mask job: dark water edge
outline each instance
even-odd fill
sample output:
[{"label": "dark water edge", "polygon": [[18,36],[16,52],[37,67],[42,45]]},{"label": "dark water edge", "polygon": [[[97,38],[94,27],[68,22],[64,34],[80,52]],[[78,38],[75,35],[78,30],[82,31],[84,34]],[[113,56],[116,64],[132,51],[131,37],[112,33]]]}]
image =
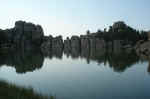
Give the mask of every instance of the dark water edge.
[{"label": "dark water edge", "polygon": [[[128,74],[127,74],[130,70],[134,69],[140,70],[136,68],[136,64],[141,65],[139,64],[146,63],[146,65],[148,65],[146,72],[149,73],[149,64],[147,64],[148,60],[144,58],[138,57],[134,51],[128,52],[121,50],[123,51],[111,52],[107,51],[107,52],[100,51],[99,53],[89,52],[82,52],[78,51],[74,53],[65,53],[61,51],[56,51],[55,53],[51,53],[48,55],[44,55],[40,50],[36,49],[31,49],[33,50],[15,50],[1,51],[0,54],[0,65],[1,69],[4,66],[14,68],[17,75],[27,75],[30,73],[37,72],[45,68],[44,63],[45,65],[45,61],[47,61],[49,66],[46,66],[50,69],[52,69],[58,65],[62,63],[66,63],[66,65],[70,65],[63,59],[67,60],[73,64],[69,66],[67,66],[66,70],[71,73],[69,73],[65,74],[64,79],[62,78],[57,79],[58,73],[63,74],[61,70],[63,66],[59,66],[58,70],[60,70],[52,75],[51,72],[56,72],[54,71],[47,71],[47,76],[43,82],[47,82],[47,81],[56,83],[55,80],[57,81],[57,84],[60,80],[60,85],[62,85],[55,89],[58,89],[62,87],[62,95],[63,93],[65,97],[61,97],[60,93],[54,93],[61,99],[100,99],[98,98],[107,99],[140,99],[144,97],[149,98],[149,94],[147,93],[142,93],[145,92],[144,87],[147,91],[149,87],[145,88],[147,87],[142,83],[141,90],[140,92],[140,89],[134,93],[129,94],[129,90],[122,86],[124,86],[129,87],[130,85],[134,81],[129,79],[134,79],[134,75],[136,77],[137,74],[141,80],[137,80],[145,83],[150,81],[150,80],[142,81],[142,78],[140,78],[140,71],[139,74],[134,70]],[[85,70],[82,70],[83,66],[88,66],[89,70],[85,71],[87,73],[86,75],[90,74],[94,65],[98,66],[93,68],[101,67],[101,65],[104,65],[103,69],[104,73],[100,74],[95,77],[103,80],[96,80],[98,79],[90,78],[90,82],[88,79],[89,75],[84,82],[84,78],[82,72]],[[64,92],[63,91],[65,91],[65,86],[64,89],[63,89],[63,85],[65,85],[66,79],[68,80],[66,81],[72,82],[72,87],[70,88],[77,90],[80,92],[80,88],[85,91],[84,93],[82,90],[80,94],[73,93],[70,89],[70,93],[66,93],[69,91]],[[69,75],[73,75],[78,73],[80,77],[76,78],[72,77],[67,78],[67,76]],[[74,68],[78,67],[76,73],[71,69],[74,65]],[[107,87],[104,83],[103,85],[102,82],[111,84]],[[81,86],[86,86],[87,83],[87,91],[83,89],[85,88]],[[135,85],[140,86],[139,82],[138,85],[135,78]],[[130,78],[126,80],[128,81],[124,81],[124,77]],[[40,74],[39,75],[39,81],[42,80]],[[77,81],[73,82],[72,81],[72,79],[77,79]],[[88,83],[95,83],[96,86],[90,84]],[[108,79],[108,83],[107,81],[105,82],[105,77]],[[106,86],[100,90],[101,86]],[[51,95],[52,91],[52,90],[48,91]],[[107,73],[106,71],[109,67],[109,71]],[[126,76],[121,76],[121,75],[123,75],[126,74]],[[139,87],[134,88],[137,90]],[[43,71],[45,73],[47,69]],[[41,84],[40,88],[43,87]],[[27,92],[31,93],[30,90]],[[94,72],[92,73],[96,76]],[[111,77],[112,73],[114,75]],[[119,77],[115,75],[120,75]],[[110,75],[110,78],[107,78],[107,76],[109,77]],[[137,94],[138,92],[139,90],[139,95]],[[82,82],[82,84],[80,83],[78,82]],[[67,87],[66,90],[68,90]],[[80,65],[78,66],[75,65]],[[103,71],[98,71],[101,72]],[[56,79],[55,77],[56,74]],[[78,87],[76,88],[73,87]],[[125,88],[123,89],[120,88]]]},{"label": "dark water edge", "polygon": [[[73,60],[79,59],[83,59],[86,60],[86,64],[90,64],[92,62],[96,62],[98,65],[103,64],[108,64],[110,68],[111,68],[115,71],[113,72],[123,72],[128,68],[132,67],[134,64],[138,64],[140,62],[147,62],[150,60],[144,57],[139,57],[136,53],[135,51],[129,51],[121,50],[116,52],[104,51],[95,52],[87,51],[77,51],[69,53],[64,52],[60,50],[55,51],[45,55],[45,54],[42,53],[40,49],[34,48],[31,50],[1,50],[0,53],[0,66],[6,65],[7,66],[15,68],[17,73],[22,73],[33,72],[34,70],[38,70],[42,68],[45,58],[47,58],[50,60],[52,60],[54,58],[62,60],[64,55],[68,58],[70,58]],[[148,68],[147,72],[149,72],[150,66],[148,66]]]}]

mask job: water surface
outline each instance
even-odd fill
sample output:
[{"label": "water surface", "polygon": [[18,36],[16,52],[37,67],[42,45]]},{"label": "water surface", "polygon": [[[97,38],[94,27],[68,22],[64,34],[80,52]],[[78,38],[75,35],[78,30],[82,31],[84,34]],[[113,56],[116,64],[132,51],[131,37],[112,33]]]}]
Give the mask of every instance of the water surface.
[{"label": "water surface", "polygon": [[39,51],[27,52],[23,53],[18,51],[15,53],[5,53],[1,54],[0,61],[1,66],[0,69],[0,79],[5,80],[9,83],[13,83],[19,86],[28,86],[32,87],[36,91],[43,94],[48,95],[55,95],[59,99],[115,99],[113,98],[120,99],[125,99],[129,98],[131,99],[135,98],[137,99],[146,98],[150,97],[149,92],[150,88],[149,83],[150,83],[149,64],[147,60],[139,58],[135,53],[131,52],[103,53],[105,52],[93,54],[89,53],[85,54],[80,53],[79,55],[67,54],[68,55],[61,53],[45,56]]}]

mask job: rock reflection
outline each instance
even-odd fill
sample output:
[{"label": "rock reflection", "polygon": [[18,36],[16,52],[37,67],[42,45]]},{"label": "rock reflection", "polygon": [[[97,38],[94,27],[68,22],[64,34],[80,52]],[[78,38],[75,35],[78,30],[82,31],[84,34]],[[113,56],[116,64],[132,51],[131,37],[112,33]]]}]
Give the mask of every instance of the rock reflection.
[{"label": "rock reflection", "polygon": [[49,57],[47,58],[52,59],[54,57],[60,59],[62,59],[63,54],[63,50],[61,49],[54,50],[50,51],[47,51],[50,53],[44,53],[38,48],[30,48],[30,50],[26,49],[10,50],[2,50],[1,48],[0,55],[0,65],[1,67],[5,65],[10,67],[14,67],[15,68],[17,73],[20,73],[33,72],[34,70],[41,69],[43,65],[44,59],[45,57]]},{"label": "rock reflection", "polygon": [[33,49],[29,51],[19,50],[7,51],[3,52],[5,51],[1,51],[0,56],[0,66],[1,66],[5,65],[10,66],[15,68],[17,73],[25,73],[30,71],[31,72],[37,69],[40,69],[42,67],[44,59],[44,57],[40,51],[41,50],[37,50]]},{"label": "rock reflection", "polygon": [[[122,72],[126,70],[128,68],[132,66],[134,66],[132,65],[140,61],[140,59],[136,54],[134,51],[128,51],[124,50],[114,51],[106,50],[106,49],[102,47],[102,44],[101,47],[95,48],[97,47],[94,47],[90,49],[87,48],[89,47],[83,46],[85,47],[81,48],[81,51],[76,51],[76,52],[72,54],[72,52],[70,53],[65,52],[65,54],[70,55],[74,60],[74,56],[77,52],[77,55],[80,55],[80,59],[81,58],[87,59],[86,60],[88,64],[92,61],[94,61],[98,63],[99,65],[103,63],[104,63],[104,65],[108,64],[110,68],[111,67],[114,71],[118,72]],[[117,50],[119,49],[114,49]]]},{"label": "rock reflection", "polygon": [[[123,72],[128,68],[132,66],[138,62],[141,61],[145,62],[147,59],[142,58],[138,56],[137,55],[134,51],[119,50],[115,48],[115,51],[113,50],[114,48],[107,50],[105,47],[105,45],[94,45],[90,46],[88,45],[89,43],[86,44],[81,41],[82,48],[81,46],[79,50],[78,47],[75,47],[77,43],[76,43],[73,45],[71,45],[70,41],[64,41],[69,43],[67,44],[74,47],[73,51],[72,49],[67,50],[69,49],[67,47],[65,50],[65,44],[64,47],[64,51],[63,48],[62,48],[49,51],[49,53],[44,53],[39,50],[33,48],[32,50],[21,50],[5,51],[1,51],[0,56],[0,66],[7,65],[15,68],[17,73],[22,73],[31,72],[37,69],[38,69],[42,68],[44,60],[44,57],[46,57],[50,59],[50,60],[54,57],[60,59],[62,59],[64,53],[67,57],[71,57],[73,59],[81,58],[86,60],[87,62],[87,64],[89,64],[94,61],[94,62],[98,63],[98,65],[104,64],[104,66],[108,65],[111,68],[116,72]],[[92,42],[102,42],[104,41],[102,40],[96,40]],[[149,73],[150,71],[150,64],[147,70]],[[88,42],[85,37],[84,42]],[[77,38],[73,40],[76,41]],[[95,44],[97,43],[93,43]]]},{"label": "rock reflection", "polygon": [[147,72],[150,74],[150,57],[143,54],[138,54],[141,60],[141,62],[148,62]]},{"label": "rock reflection", "polygon": [[111,67],[115,70],[113,71],[122,72],[126,70],[126,69],[132,66],[141,60],[139,58],[136,54],[137,53],[132,52],[126,53],[128,52],[121,51],[117,53],[112,53],[106,56],[109,56],[107,59],[108,62],[110,67]]}]

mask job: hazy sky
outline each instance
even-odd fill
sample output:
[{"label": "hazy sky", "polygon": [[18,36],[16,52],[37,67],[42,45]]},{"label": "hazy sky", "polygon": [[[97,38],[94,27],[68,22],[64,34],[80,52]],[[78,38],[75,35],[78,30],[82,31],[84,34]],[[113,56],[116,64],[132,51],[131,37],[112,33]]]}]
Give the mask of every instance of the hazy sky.
[{"label": "hazy sky", "polygon": [[0,28],[4,29],[6,28],[10,28],[14,26],[15,21],[20,20],[24,20],[28,22],[33,22],[33,23],[42,25],[45,34],[48,35],[50,34],[55,36],[58,35],[69,36],[77,34],[77,35],[84,34],[88,29],[93,32],[97,31],[97,29],[103,29],[103,28],[113,24],[113,22],[120,20],[124,21],[131,26],[137,29],[139,29],[150,30],[150,0],[1,0],[0,3],[0,13],[1,11],[0,20]]}]

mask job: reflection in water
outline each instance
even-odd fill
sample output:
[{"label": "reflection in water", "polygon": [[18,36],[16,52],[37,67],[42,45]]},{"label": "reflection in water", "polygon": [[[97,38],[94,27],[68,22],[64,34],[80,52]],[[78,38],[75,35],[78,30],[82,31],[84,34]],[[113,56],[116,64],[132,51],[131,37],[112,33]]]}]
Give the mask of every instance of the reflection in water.
[{"label": "reflection in water", "polygon": [[140,60],[144,62],[144,61],[148,61],[148,66],[147,71],[150,75],[150,57],[142,54],[140,55],[138,56],[140,56]]},{"label": "reflection in water", "polygon": [[[109,66],[114,69],[114,71],[118,72],[122,72],[126,70],[127,68],[140,61],[139,57],[138,57],[134,51],[126,52],[128,51],[123,50],[116,52],[111,51],[111,52],[104,50],[97,51],[95,50],[91,50],[91,51],[87,49],[86,48],[83,52],[81,49],[81,53],[79,50],[76,58],[78,58],[78,55],[80,55],[80,57],[86,59],[88,64],[91,62],[89,61],[95,61],[99,64],[104,63],[104,65],[108,63]],[[72,57],[74,60],[75,56],[75,55],[71,53],[66,53],[67,55]],[[75,53],[77,53],[76,51]]]},{"label": "reflection in water", "polygon": [[31,72],[37,69],[38,69],[42,68],[44,60],[44,57],[48,57],[49,59],[53,59],[51,58],[55,57],[59,59],[61,59],[63,54],[63,51],[58,49],[59,50],[55,50],[48,54],[45,54],[41,52],[41,51],[36,48],[33,48],[29,50],[11,50],[5,51],[7,50],[3,51],[4,50],[0,51],[0,66],[1,66],[5,65],[10,66],[15,68],[17,73],[22,73]]},{"label": "reflection in water", "polygon": [[118,53],[112,53],[108,55],[105,56],[107,56],[107,60],[109,64],[109,66],[113,68],[114,70],[118,72],[122,72],[126,70],[127,68],[132,66],[136,63],[139,62],[139,57],[135,54],[137,53],[132,52],[128,53],[124,52],[120,52]]},{"label": "reflection in water", "polygon": [[[37,50],[25,51],[11,51],[4,53],[0,53],[0,65],[6,65],[14,67],[18,73],[27,73],[23,75],[17,74],[13,71],[13,72],[8,73],[7,68],[4,68],[0,70],[1,78],[6,80],[9,82],[13,82],[17,85],[26,86],[32,86],[36,91],[46,95],[51,93],[54,94],[61,99],[71,99],[69,98],[76,99],[98,99],[102,98],[102,99],[106,98],[109,93],[109,96],[124,96],[128,95],[130,96],[134,96],[138,95],[139,91],[144,92],[139,95],[148,95],[148,91],[149,87],[147,87],[150,80],[148,75],[145,75],[146,69],[144,65],[140,67],[140,63],[136,65],[132,65],[142,61],[133,51],[126,51],[121,50],[116,52],[104,50],[89,50],[87,49],[83,50],[81,49],[77,51],[76,50],[68,52],[69,53],[63,52],[69,56],[69,59],[63,54],[62,50],[57,50],[48,54],[44,54]],[[41,69],[37,71],[30,73],[25,72],[37,70],[35,69]],[[148,77],[143,81],[142,82],[143,77]],[[85,63],[85,59],[86,60],[88,64]],[[131,66],[136,68],[130,68]],[[114,73],[118,71],[120,73]],[[119,90],[123,88],[125,90]],[[119,74],[123,71],[124,73]]]},{"label": "reflection in water", "polygon": [[[109,66],[109,67],[113,68],[114,71],[118,72],[122,72],[126,70],[128,68],[132,66],[136,63],[140,61],[144,61],[149,59],[142,59],[142,60],[138,57],[134,51],[127,51],[123,50],[117,51],[110,51],[102,49],[100,50],[94,49],[88,50],[90,49],[81,49],[83,48],[75,50],[77,49],[66,51],[68,50],[64,50],[64,52],[67,57],[71,57],[73,59],[81,58],[86,59],[88,65],[91,61],[94,61],[98,63],[99,65],[103,63],[104,63],[104,65],[108,64]],[[43,66],[44,58],[45,57],[49,57],[47,58],[51,59],[54,57],[60,59],[62,59],[63,54],[63,50],[61,49],[55,50],[48,54],[41,53],[41,51],[33,48],[32,50],[28,51],[21,50],[13,51],[9,51],[5,52],[1,51],[0,56],[0,66],[7,65],[7,66],[11,66],[15,68],[17,73],[24,73],[33,71],[37,69],[39,69]],[[149,73],[150,71],[150,65],[147,70]]]},{"label": "reflection in water", "polygon": [[0,56],[0,66],[4,65],[11,66],[15,68],[17,73],[25,73],[30,71],[34,71],[36,69],[40,69],[42,67],[44,59],[44,57],[40,51],[38,50],[32,50],[28,51],[16,50],[18,51],[14,50],[16,51],[8,51],[4,53],[4,52],[2,53],[1,51]]},{"label": "reflection in water", "polygon": [[51,58],[55,57],[59,59],[62,59],[63,54],[63,50],[61,49],[58,49],[49,51],[48,50],[48,54],[47,52],[43,52],[41,53],[45,56],[43,57],[48,57],[49,59],[53,59]]}]

